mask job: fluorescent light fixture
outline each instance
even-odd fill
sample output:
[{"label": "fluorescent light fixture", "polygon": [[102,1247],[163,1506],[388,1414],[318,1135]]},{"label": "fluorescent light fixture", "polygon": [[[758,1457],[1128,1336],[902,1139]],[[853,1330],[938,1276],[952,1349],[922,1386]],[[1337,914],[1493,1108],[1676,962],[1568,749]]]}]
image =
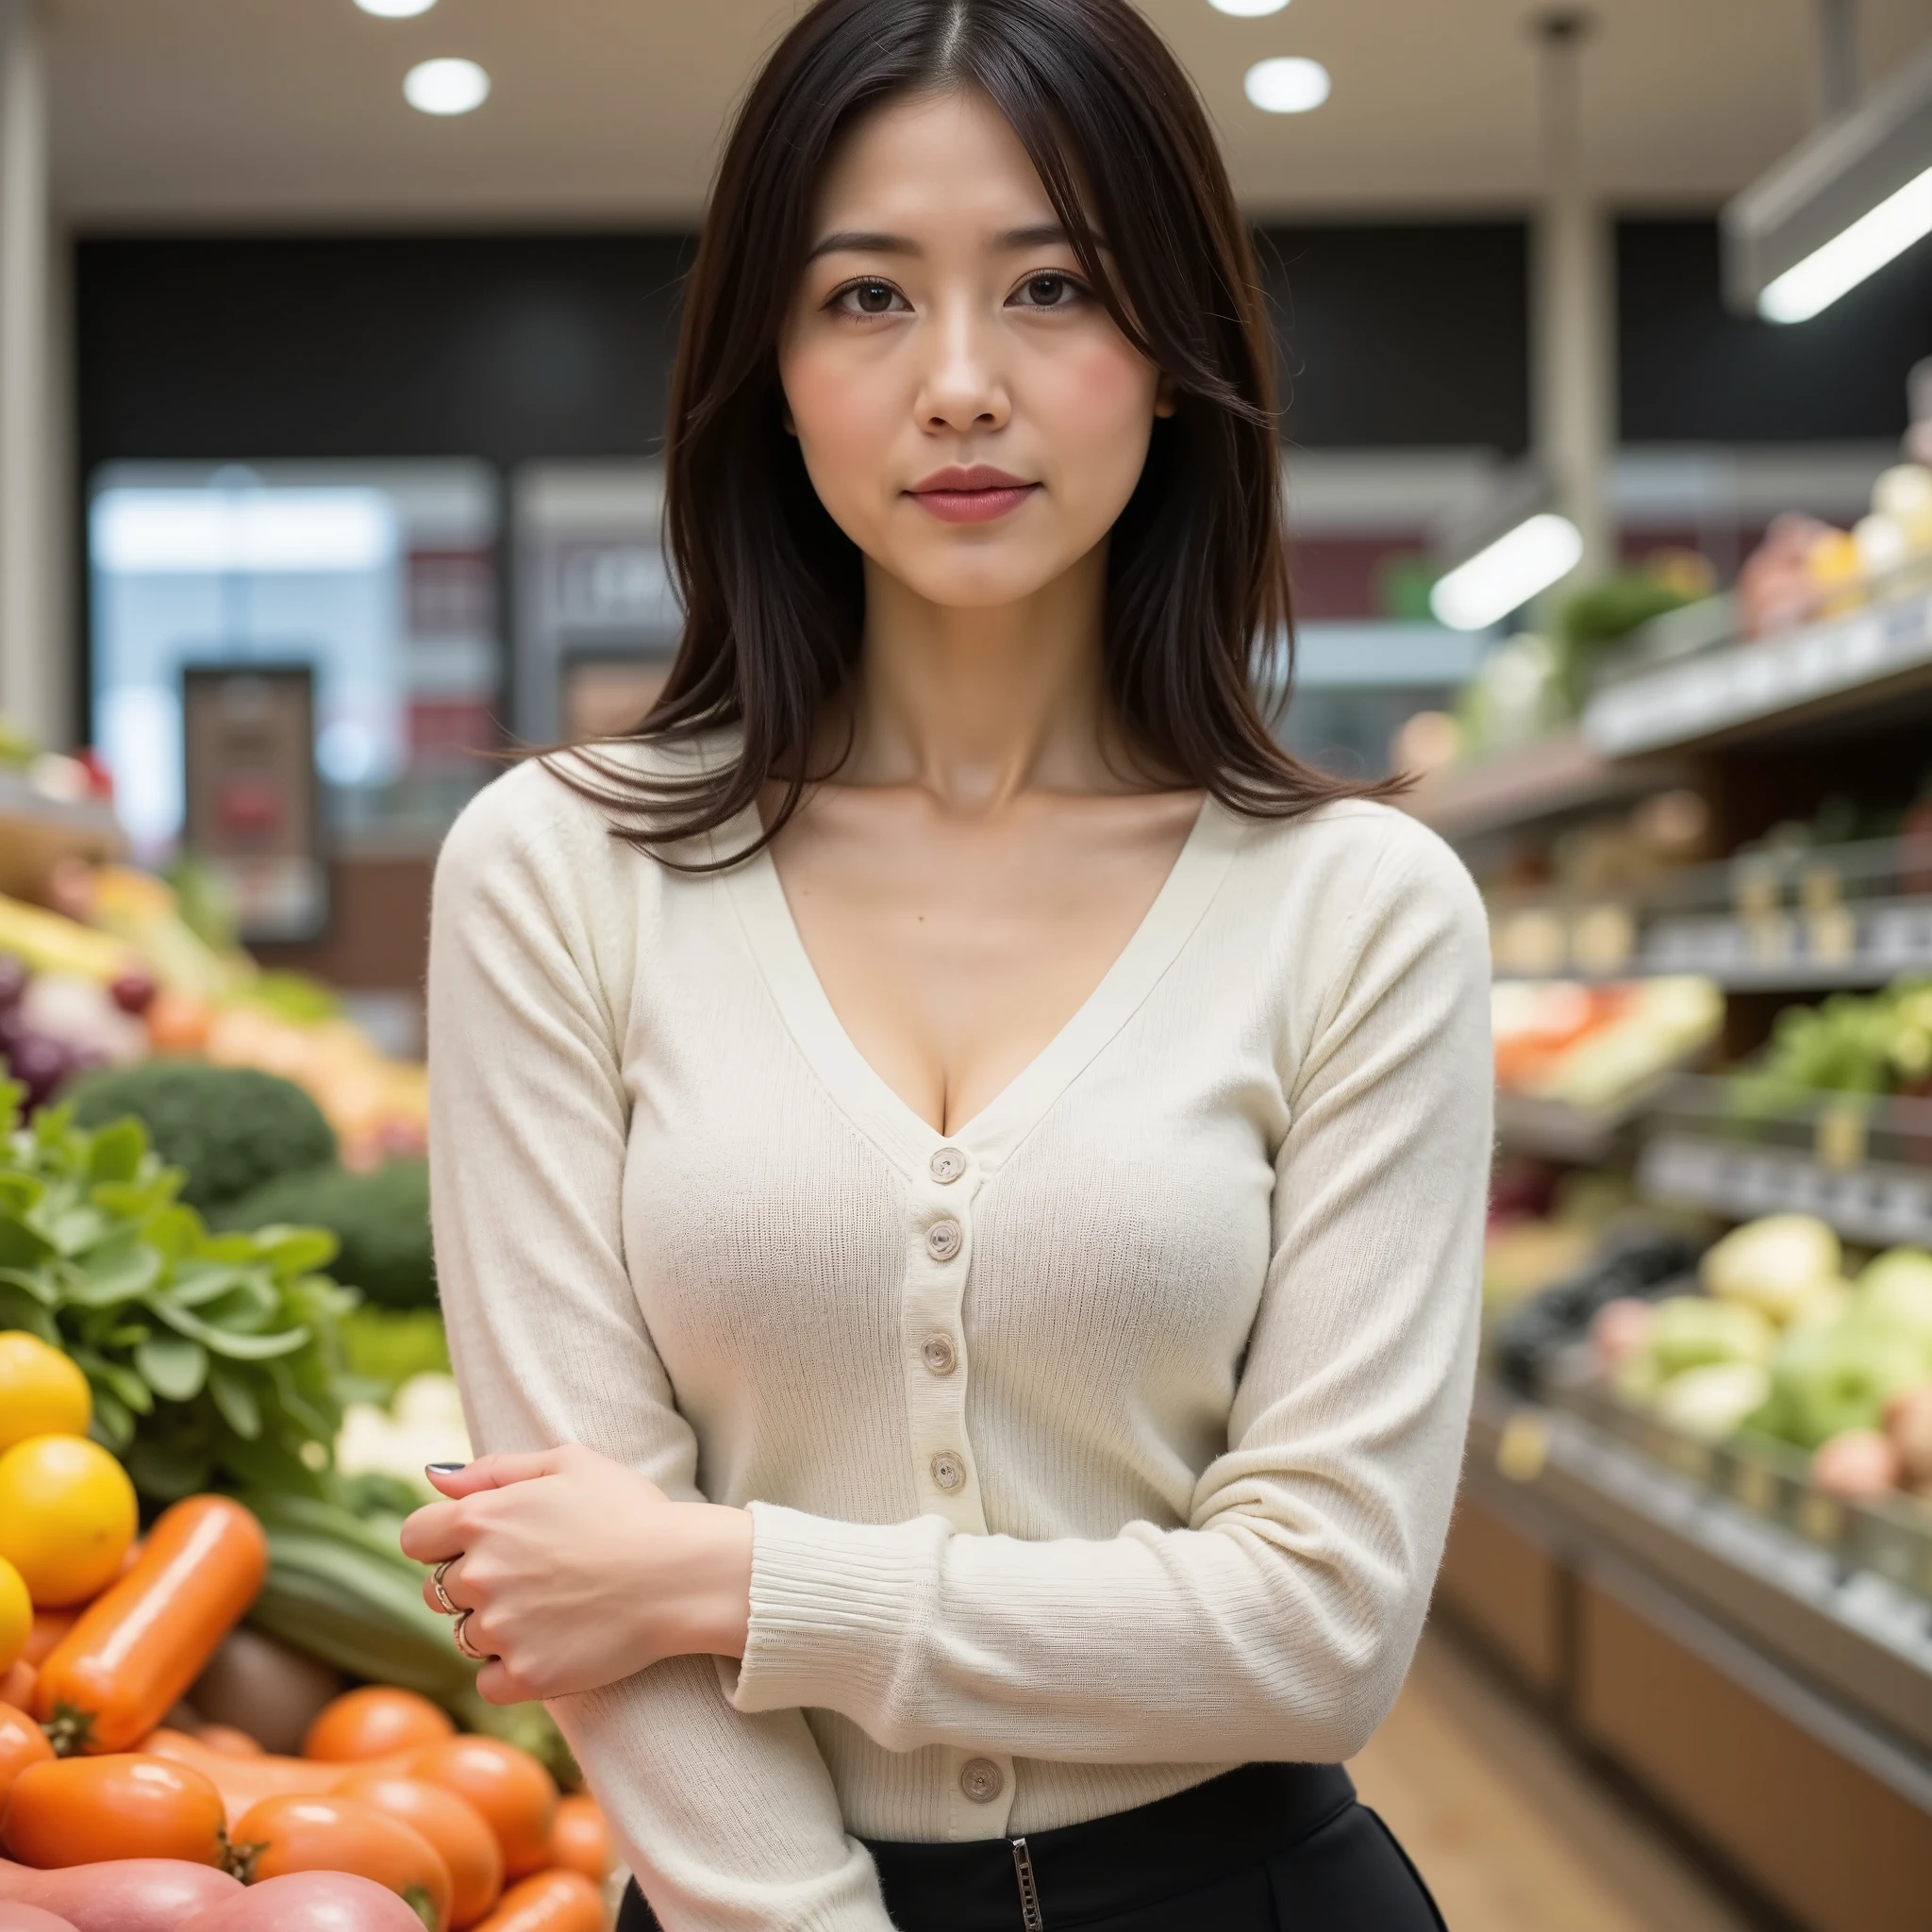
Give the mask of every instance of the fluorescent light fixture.
[{"label": "fluorescent light fixture", "polygon": [[94,566],[111,575],[202,575],[368,572],[389,563],[397,547],[395,513],[385,492],[364,489],[308,489],[234,491],[117,487],[100,491],[91,507],[91,548]]},{"label": "fluorescent light fixture", "polygon": [[1218,11],[1233,17],[1251,18],[1271,15],[1281,10],[1289,4],[1289,0],[1209,0],[1209,4]]},{"label": "fluorescent light fixture", "polygon": [[1327,70],[1319,61],[1300,57],[1277,57],[1262,60],[1248,69],[1242,86],[1250,103],[1266,112],[1287,114],[1309,111],[1323,104],[1329,96],[1332,83]]},{"label": "fluorescent light fixture", "polygon": [[1932,231],[1932,168],[1928,168],[1827,242],[1771,282],[1758,295],[1757,311],[1767,321],[1790,325],[1810,319]]},{"label": "fluorescent light fixture", "polygon": [[425,61],[411,68],[404,79],[404,94],[409,105],[425,113],[441,116],[459,115],[473,110],[484,103],[491,89],[489,75],[478,63],[465,58],[442,58]]},{"label": "fluorescent light fixture", "polygon": [[384,18],[409,18],[425,13],[435,4],[435,0],[356,0],[357,6],[366,13]]},{"label": "fluorescent light fixture", "polygon": [[1527,518],[1438,580],[1430,593],[1430,608],[1441,623],[1457,631],[1488,629],[1569,573],[1580,559],[1584,546],[1577,526],[1559,513],[1545,511]]},{"label": "fluorescent light fixture", "polygon": [[1814,316],[1932,230],[1932,42],[1928,42],[1870,90],[1857,107],[1827,121],[1725,206],[1721,218],[1725,296],[1736,312],[1790,324]]}]

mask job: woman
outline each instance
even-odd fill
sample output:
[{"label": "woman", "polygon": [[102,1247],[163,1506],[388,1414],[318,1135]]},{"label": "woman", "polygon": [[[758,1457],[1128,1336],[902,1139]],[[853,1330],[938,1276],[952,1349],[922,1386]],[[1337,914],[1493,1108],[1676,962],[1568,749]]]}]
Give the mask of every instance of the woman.
[{"label": "woman", "polygon": [[751,1932],[1419,1928],[1441,1924],[1407,1862],[1339,1770],[1384,1715],[1407,1669],[1446,1528],[1470,1392],[1489,1123],[1486,928],[1469,881],[1437,840],[1397,811],[1280,752],[1257,706],[1289,621],[1267,332],[1245,237],[1197,98],[1125,0],[822,0],[775,50],[731,133],[688,294],[668,446],[668,525],[689,622],[666,695],[631,738],[519,767],[465,811],[439,863],[430,982],[437,1250],[456,1365],[484,1457],[447,1471],[406,1533],[493,1699],[549,1698],[638,1875],[624,1926]]}]

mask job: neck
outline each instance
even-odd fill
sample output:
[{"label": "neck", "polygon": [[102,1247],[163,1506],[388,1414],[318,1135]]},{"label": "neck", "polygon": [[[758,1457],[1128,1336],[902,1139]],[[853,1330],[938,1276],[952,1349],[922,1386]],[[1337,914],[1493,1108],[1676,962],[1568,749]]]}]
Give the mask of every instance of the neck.
[{"label": "neck", "polygon": [[1106,556],[1103,545],[1054,582],[1018,603],[987,608],[935,605],[868,562],[866,620],[852,710],[853,742],[840,776],[856,785],[918,785],[948,808],[977,815],[992,813],[1025,791],[1116,791],[1124,789],[1124,764],[1112,741],[1102,669],[1102,621]]}]

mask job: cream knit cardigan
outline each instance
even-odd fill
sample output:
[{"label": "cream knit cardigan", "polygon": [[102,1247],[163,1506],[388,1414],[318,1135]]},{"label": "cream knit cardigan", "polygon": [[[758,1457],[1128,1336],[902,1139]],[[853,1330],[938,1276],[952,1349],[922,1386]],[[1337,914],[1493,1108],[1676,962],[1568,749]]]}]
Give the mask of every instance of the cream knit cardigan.
[{"label": "cream knit cardigan", "polygon": [[1394,809],[1355,802],[1265,824],[1206,805],[1163,890],[1116,963],[1047,1049],[973,1121],[941,1137],[887,1088],[845,1035],[811,969],[768,856],[711,877],[680,874],[612,839],[601,815],[534,763],[489,786],[454,826],[437,868],[429,985],[434,1239],[455,1362],[475,1441],[491,1451],[580,1441],[645,1472],[673,1495],[751,1507],[756,1530],[749,1644],[742,1663],[687,1657],[553,1707],[667,1932],[888,1932],[869,1857],[855,1838],[958,1840],[1032,1832],[1154,1801],[1245,1759],[1341,1760],[1363,1744],[1395,1697],[1424,1616],[1456,1486],[1472,1378],[1491,1122],[1487,927],[1468,875],[1437,838]]}]

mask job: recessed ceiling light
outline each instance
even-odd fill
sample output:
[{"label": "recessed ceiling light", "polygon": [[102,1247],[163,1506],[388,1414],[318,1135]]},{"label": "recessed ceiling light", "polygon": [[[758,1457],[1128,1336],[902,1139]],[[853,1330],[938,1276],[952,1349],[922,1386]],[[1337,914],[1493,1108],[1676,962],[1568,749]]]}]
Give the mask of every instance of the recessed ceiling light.
[{"label": "recessed ceiling light", "polygon": [[1209,0],[1209,4],[1217,10],[1231,16],[1248,18],[1269,15],[1281,10],[1289,4],[1289,0]]},{"label": "recessed ceiling light", "polygon": [[445,58],[427,60],[410,68],[404,80],[404,94],[410,105],[423,112],[437,115],[459,115],[481,106],[491,89],[488,74],[478,63],[465,58]]},{"label": "recessed ceiling light", "polygon": [[1250,103],[1270,113],[1302,113],[1319,107],[1328,98],[1332,85],[1328,72],[1319,61],[1300,57],[1279,57],[1262,60],[1249,68],[1244,77],[1244,92]]},{"label": "recessed ceiling light", "polygon": [[385,18],[405,18],[416,16],[427,11],[435,4],[435,0],[356,0],[357,7],[367,13]]}]

